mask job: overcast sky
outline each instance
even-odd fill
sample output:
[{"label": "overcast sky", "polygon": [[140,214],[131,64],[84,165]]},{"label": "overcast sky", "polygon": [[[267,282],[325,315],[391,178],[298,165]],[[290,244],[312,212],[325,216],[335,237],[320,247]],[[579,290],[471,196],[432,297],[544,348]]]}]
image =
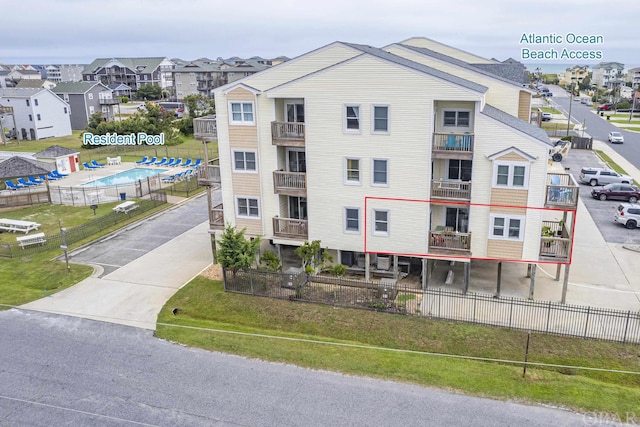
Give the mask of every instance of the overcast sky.
[{"label": "overcast sky", "polygon": [[[124,57],[163,56],[188,60],[202,57],[217,58],[261,56],[267,58],[283,55],[291,58],[335,41],[347,41],[380,47],[415,36],[424,36],[488,58],[494,57],[501,60],[511,57],[527,63],[532,62],[521,58],[521,48],[538,49],[602,50],[602,60],[550,60],[533,62],[543,66],[555,63],[593,64],[603,61],[619,61],[630,67],[640,65],[640,34],[637,23],[640,16],[640,0],[613,2],[598,0],[460,0],[454,1],[434,0],[223,0],[15,0],[3,6],[0,15],[0,63],[88,63],[97,57]],[[603,36],[603,44],[544,45],[519,44],[523,33],[546,35],[553,33],[564,37],[568,33]]]}]

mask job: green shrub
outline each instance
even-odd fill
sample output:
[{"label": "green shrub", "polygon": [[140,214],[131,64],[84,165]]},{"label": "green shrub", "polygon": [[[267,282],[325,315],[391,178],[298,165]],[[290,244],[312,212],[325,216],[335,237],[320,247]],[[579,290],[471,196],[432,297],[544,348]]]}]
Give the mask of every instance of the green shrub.
[{"label": "green shrub", "polygon": [[282,271],[282,265],[280,261],[275,252],[268,250],[266,250],[262,255],[259,260],[261,265],[262,265],[269,270],[274,271],[278,271],[276,272]]}]

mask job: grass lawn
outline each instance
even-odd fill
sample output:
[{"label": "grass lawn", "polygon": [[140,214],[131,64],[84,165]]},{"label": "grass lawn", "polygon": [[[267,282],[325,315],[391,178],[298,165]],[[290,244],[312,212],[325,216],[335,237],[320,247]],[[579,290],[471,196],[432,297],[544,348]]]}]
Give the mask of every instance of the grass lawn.
[{"label": "grass lawn", "polygon": [[[626,171],[611,159],[604,151],[600,150],[594,150],[608,165],[609,167],[619,173],[624,175],[628,175]],[[638,182],[634,180],[633,182],[635,186],[636,186],[640,187],[640,186]]]},{"label": "grass lawn", "polygon": [[540,107],[543,112],[548,112],[554,114],[561,114],[561,112],[555,108],[551,107]]},{"label": "grass lawn", "polygon": [[[377,349],[340,346],[176,327],[170,325],[178,325],[326,342],[333,342],[423,352],[431,352],[523,361],[526,332],[458,323],[415,318],[367,311],[262,298],[224,292],[222,283],[198,276],[169,300],[159,315],[156,335],[162,338],[202,348],[292,364],[315,369],[324,369],[356,375],[376,377],[459,391],[474,395],[528,402],[546,403],[583,411],[604,411],[622,417],[638,409],[640,398],[640,376],[635,375],[555,368],[528,367],[526,378],[522,378],[522,367],[509,364],[458,359]],[[635,371],[640,371],[640,346],[625,345],[533,334],[528,361]],[[178,315],[172,315],[171,308],[179,308]]]}]

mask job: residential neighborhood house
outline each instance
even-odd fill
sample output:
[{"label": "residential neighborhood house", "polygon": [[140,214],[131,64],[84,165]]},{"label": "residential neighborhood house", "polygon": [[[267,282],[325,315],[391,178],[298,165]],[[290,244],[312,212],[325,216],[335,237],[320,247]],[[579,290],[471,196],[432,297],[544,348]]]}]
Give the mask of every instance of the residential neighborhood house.
[{"label": "residential neighborhood house", "polygon": [[173,87],[172,72],[175,63],[164,57],[142,57],[140,58],[97,58],[91,64],[87,65],[82,73],[83,81],[101,82],[106,85],[116,83],[123,84],[129,86],[133,91],[137,91],[142,85],[151,84],[159,85],[163,89],[169,89]]},{"label": "residential neighborhood house", "polygon": [[70,105],[71,117],[71,127],[75,130],[81,130],[86,129],[90,118],[94,113],[101,112],[103,120],[112,121],[116,118],[114,108],[119,104],[120,100],[112,95],[112,91],[108,87],[101,83],[97,82],[67,82],[63,83],[59,83],[52,91]]},{"label": "residential neighborhood house", "polygon": [[623,76],[624,64],[617,62],[602,62],[593,67],[592,80],[592,84],[602,88],[612,89],[623,84]]},{"label": "residential neighborhood house", "polygon": [[3,125],[9,128],[10,132],[15,134],[19,140],[37,140],[52,137],[66,136],[71,135],[71,126],[69,105],[50,90],[42,88],[6,88],[0,90],[0,106],[13,107],[14,120],[4,120]]},{"label": "residential neighborhood house", "polygon": [[[318,240],[351,272],[361,273],[368,279],[375,275],[399,276],[417,271],[425,288],[436,259],[463,263],[465,274],[457,278],[467,289],[473,264],[482,263],[520,262],[529,264],[535,273],[536,262],[567,263],[570,256],[571,216],[577,200],[577,187],[568,174],[548,174],[550,141],[545,132],[530,123],[532,91],[526,87],[524,66],[511,60],[503,62],[488,59],[424,38],[414,38],[380,48],[338,41],[214,90],[217,117],[194,120],[195,137],[208,141],[217,136],[220,158],[203,181],[222,184],[222,202],[210,211],[210,233],[219,236],[226,223],[245,230],[249,237],[262,236],[266,246],[284,259],[306,241]],[[209,121],[217,128],[201,131]],[[553,207],[561,210],[550,212],[544,209]]]},{"label": "residential neighborhood house", "polygon": [[573,66],[566,69],[564,73],[560,79],[560,85],[574,85],[581,84],[586,77],[588,77],[589,70],[589,66]]}]

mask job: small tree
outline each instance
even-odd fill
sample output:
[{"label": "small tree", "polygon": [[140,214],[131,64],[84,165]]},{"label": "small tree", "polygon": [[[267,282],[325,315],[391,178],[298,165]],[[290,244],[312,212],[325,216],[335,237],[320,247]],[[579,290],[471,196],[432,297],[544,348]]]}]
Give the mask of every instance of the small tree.
[{"label": "small tree", "polygon": [[240,270],[244,270],[248,269],[254,264],[260,245],[260,236],[249,240],[245,239],[245,229],[238,231],[235,226],[227,224],[216,252],[216,257],[224,269],[231,269],[234,275]]},{"label": "small tree", "polygon": [[282,270],[282,265],[280,260],[274,251],[266,250],[260,258],[260,263],[265,265],[265,267],[269,270],[278,272]]},{"label": "small tree", "polygon": [[157,99],[161,98],[162,94],[162,90],[159,85],[155,84],[144,84],[137,90],[136,95],[139,99]]},{"label": "small tree", "polygon": [[305,241],[303,245],[297,248],[295,252],[302,260],[304,269],[307,274],[312,274],[325,268],[329,263],[333,262],[333,257],[328,252],[328,250],[322,250],[320,240],[315,240],[311,242]]}]

